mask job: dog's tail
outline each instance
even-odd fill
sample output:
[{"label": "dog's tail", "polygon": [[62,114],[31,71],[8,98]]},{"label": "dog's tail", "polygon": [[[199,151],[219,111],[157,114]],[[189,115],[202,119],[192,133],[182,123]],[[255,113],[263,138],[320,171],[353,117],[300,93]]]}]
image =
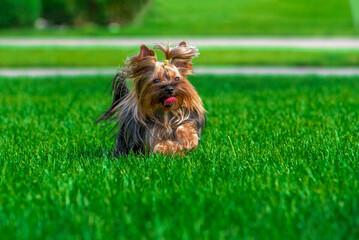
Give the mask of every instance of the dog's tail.
[{"label": "dog's tail", "polygon": [[110,107],[95,123],[98,123],[102,121],[112,120],[116,117],[115,115],[117,111],[117,107],[120,102],[130,93],[129,89],[126,83],[126,73],[124,72],[119,72],[114,78],[112,82],[112,88],[111,92],[113,96],[113,98],[112,103]]}]

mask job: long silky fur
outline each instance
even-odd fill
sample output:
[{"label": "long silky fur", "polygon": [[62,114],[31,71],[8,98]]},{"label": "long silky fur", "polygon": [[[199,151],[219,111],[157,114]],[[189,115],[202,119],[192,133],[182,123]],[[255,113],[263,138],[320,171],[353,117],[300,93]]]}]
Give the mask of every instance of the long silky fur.
[{"label": "long silky fur", "polygon": [[193,69],[192,65],[191,60],[199,55],[198,50],[197,48],[191,46],[187,46],[186,42],[182,41],[178,46],[172,48],[168,45],[162,44],[155,45],[154,49],[158,49],[160,50],[165,54],[165,58],[172,64],[176,66],[179,71],[182,75],[193,75]]},{"label": "long silky fur", "polygon": [[[156,66],[156,58],[153,51],[142,44],[140,54],[126,60],[124,66],[120,68],[119,72],[112,81],[112,89],[113,99],[110,107],[97,122],[104,121],[116,121],[119,129],[115,151],[116,155],[122,154],[127,154],[131,151],[144,153],[152,149],[156,139],[166,138],[170,138],[174,136],[176,128],[185,123],[190,123],[194,122],[200,137],[204,128],[206,121],[205,112],[202,102],[197,93],[191,85],[193,93],[196,97],[192,99],[193,103],[191,106],[182,106],[164,116],[150,116],[140,107],[139,100],[142,89],[141,89],[147,79],[151,77]],[[191,47],[187,47],[183,41],[178,47],[172,48],[157,44],[156,48],[162,50],[165,54],[167,60],[172,64],[176,66],[181,75],[185,77],[189,75],[193,74],[191,61],[193,57],[198,56],[198,49]],[[131,92],[126,83],[126,79],[133,79],[133,84]]]}]

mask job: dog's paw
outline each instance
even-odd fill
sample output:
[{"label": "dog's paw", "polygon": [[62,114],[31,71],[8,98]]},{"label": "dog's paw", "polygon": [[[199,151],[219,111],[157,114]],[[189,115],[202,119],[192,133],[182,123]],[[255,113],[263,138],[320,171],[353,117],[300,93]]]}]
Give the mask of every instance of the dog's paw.
[{"label": "dog's paw", "polygon": [[177,128],[176,133],[179,140],[182,144],[184,149],[189,150],[196,149],[198,145],[199,139],[198,132],[194,129],[194,125],[192,124],[183,124]]},{"label": "dog's paw", "polygon": [[166,141],[162,141],[158,143],[154,146],[154,150],[153,151],[158,153],[162,153],[163,155],[172,154],[176,154],[180,153],[183,149],[183,147],[177,142],[172,141],[168,140]]}]

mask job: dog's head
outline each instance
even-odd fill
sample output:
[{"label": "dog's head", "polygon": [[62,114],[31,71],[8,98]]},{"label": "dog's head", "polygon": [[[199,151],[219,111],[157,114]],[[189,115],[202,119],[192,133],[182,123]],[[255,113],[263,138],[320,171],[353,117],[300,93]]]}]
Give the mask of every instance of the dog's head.
[{"label": "dog's head", "polygon": [[139,111],[149,117],[153,117],[156,112],[176,111],[178,109],[185,107],[190,111],[202,109],[202,102],[197,92],[187,78],[188,75],[193,75],[191,60],[199,54],[196,48],[189,46],[183,41],[177,46],[172,48],[164,45],[158,45],[154,47],[164,52],[166,60],[163,62],[157,61],[155,52],[144,45],[141,46],[139,54],[129,59],[127,66],[128,68],[129,77],[134,79],[132,90],[132,94],[137,98],[138,108]]}]

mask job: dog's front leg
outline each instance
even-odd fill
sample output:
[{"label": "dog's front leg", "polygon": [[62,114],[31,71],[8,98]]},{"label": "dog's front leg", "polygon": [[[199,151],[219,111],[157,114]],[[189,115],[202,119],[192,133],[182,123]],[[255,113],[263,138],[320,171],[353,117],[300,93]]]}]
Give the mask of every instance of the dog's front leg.
[{"label": "dog's front leg", "polygon": [[165,155],[168,154],[176,154],[180,153],[183,149],[183,147],[177,142],[169,140],[164,140],[166,141],[160,141],[155,144],[154,149],[154,150],[152,151],[161,153]]},{"label": "dog's front leg", "polygon": [[196,149],[198,145],[199,141],[199,137],[198,132],[195,128],[196,124],[194,123],[187,123],[182,125],[177,128],[176,133],[178,140],[182,145],[185,150],[189,150]]}]

